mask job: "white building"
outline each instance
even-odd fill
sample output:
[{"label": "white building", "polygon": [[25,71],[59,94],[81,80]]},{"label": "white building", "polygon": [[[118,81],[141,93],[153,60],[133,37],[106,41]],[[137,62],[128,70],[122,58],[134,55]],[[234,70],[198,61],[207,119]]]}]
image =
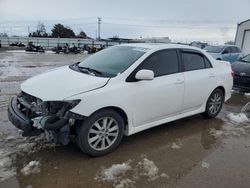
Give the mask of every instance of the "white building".
[{"label": "white building", "polygon": [[140,40],[147,43],[171,43],[171,41],[169,37],[154,37],[150,38],[144,38]]},{"label": "white building", "polygon": [[249,54],[250,52],[250,19],[247,20],[242,22],[238,24],[236,36],[235,42],[236,46],[237,46],[242,49],[244,53]]}]

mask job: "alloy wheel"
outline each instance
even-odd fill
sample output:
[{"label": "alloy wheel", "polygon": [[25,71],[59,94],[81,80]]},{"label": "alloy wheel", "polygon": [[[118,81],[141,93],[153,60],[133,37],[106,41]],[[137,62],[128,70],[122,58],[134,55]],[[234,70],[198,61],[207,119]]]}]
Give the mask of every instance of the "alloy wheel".
[{"label": "alloy wheel", "polygon": [[119,127],[117,122],[114,118],[110,117],[103,117],[98,120],[94,122],[89,130],[88,137],[88,142],[91,147],[96,150],[101,151],[106,149],[113,145],[117,138],[118,138],[119,132]]},{"label": "alloy wheel", "polygon": [[209,105],[209,110],[211,114],[215,114],[220,110],[222,103],[222,97],[220,93],[216,92],[217,93],[214,93],[210,100]]}]

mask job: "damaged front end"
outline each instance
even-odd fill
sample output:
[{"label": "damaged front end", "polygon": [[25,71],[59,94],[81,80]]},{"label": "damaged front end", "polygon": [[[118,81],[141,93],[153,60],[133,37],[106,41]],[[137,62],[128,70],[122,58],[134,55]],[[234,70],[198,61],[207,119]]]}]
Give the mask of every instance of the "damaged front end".
[{"label": "damaged front end", "polygon": [[8,116],[10,121],[19,129],[23,130],[23,136],[35,136],[39,135],[44,132],[49,135],[56,144],[60,144],[64,145],[68,144],[69,140],[69,136],[72,130],[71,127],[74,127],[78,122],[83,121],[85,117],[71,112],[69,111],[73,108],[78,104],[79,104],[80,100],[68,101],[43,101],[40,99],[30,95],[22,91],[17,97],[12,98],[8,108]]}]

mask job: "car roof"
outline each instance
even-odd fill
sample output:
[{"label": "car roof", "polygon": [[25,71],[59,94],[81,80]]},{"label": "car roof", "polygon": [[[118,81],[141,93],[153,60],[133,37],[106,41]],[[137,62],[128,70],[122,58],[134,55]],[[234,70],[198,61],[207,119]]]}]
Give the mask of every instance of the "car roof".
[{"label": "car roof", "polygon": [[226,45],[207,45],[212,47],[214,46],[215,47],[238,47],[236,45],[232,45],[228,44]]},{"label": "car roof", "polygon": [[201,51],[201,49],[199,49],[199,48],[186,45],[175,44],[171,44],[155,43],[134,43],[130,44],[122,44],[119,46],[128,46],[140,48],[146,48],[150,50],[154,50],[169,49],[175,48],[190,49],[197,50]]}]

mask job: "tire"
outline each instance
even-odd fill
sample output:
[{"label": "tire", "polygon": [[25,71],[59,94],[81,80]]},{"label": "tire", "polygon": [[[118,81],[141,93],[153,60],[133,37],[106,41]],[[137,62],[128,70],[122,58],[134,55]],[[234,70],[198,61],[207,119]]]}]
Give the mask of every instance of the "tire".
[{"label": "tire", "polygon": [[[106,109],[104,110],[98,111],[85,120],[80,127],[77,132],[77,144],[81,151],[86,154],[95,157],[101,156],[110,153],[116,149],[120,143],[122,139],[124,132],[124,122],[121,116],[115,111],[111,109]],[[106,126],[106,131],[105,129]]]},{"label": "tire", "polygon": [[224,101],[224,95],[221,89],[215,89],[209,97],[206,104],[206,110],[203,114],[204,117],[209,119],[214,118],[218,115],[222,108]]}]

